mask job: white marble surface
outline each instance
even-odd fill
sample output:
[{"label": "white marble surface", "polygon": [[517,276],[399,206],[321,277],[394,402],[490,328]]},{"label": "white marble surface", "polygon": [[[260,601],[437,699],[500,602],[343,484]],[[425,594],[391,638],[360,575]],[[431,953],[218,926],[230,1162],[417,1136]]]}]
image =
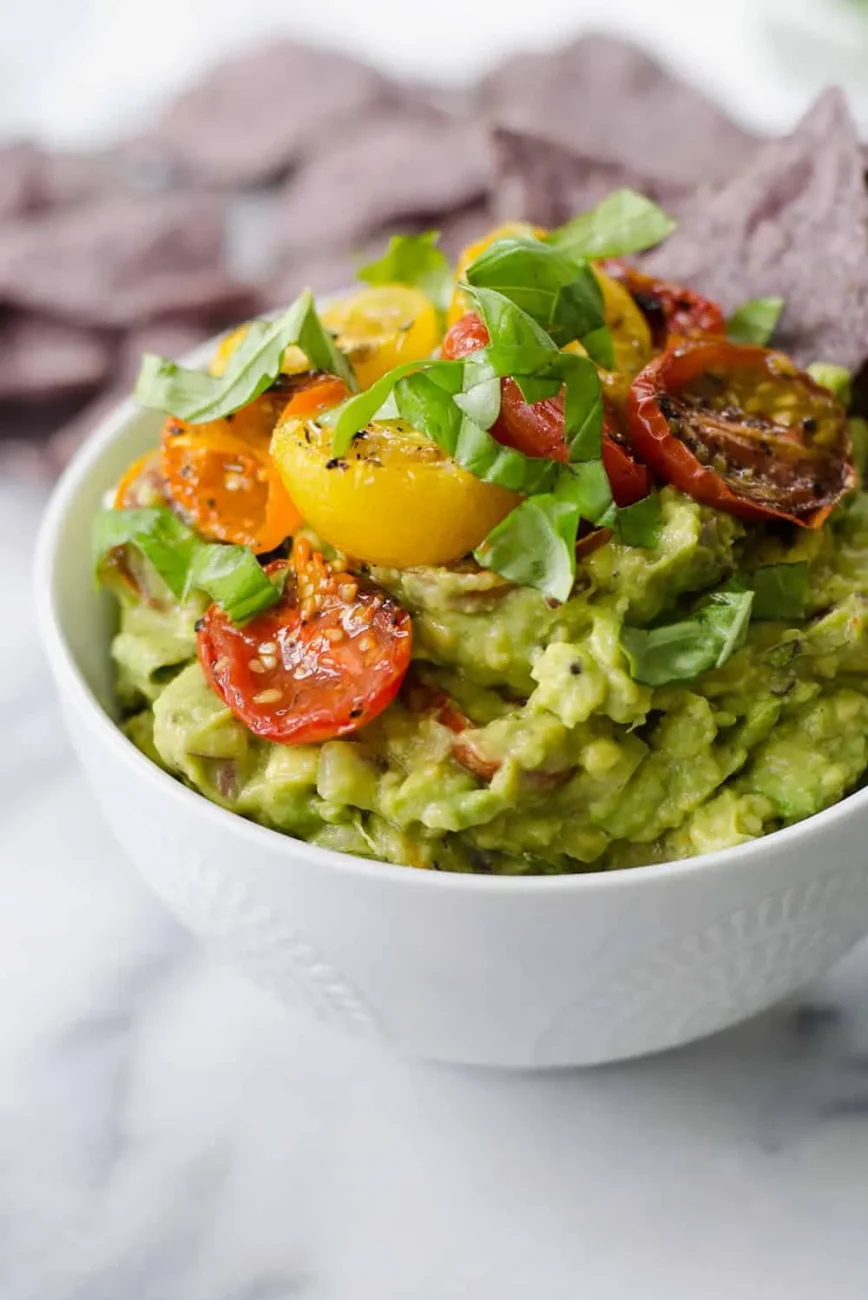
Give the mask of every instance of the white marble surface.
[{"label": "white marble surface", "polygon": [[152,901],[103,828],[62,732],[29,615],[28,558],[42,493],[8,479],[0,485],[0,585],[4,622],[0,663],[0,880],[0,1295],[5,1300],[297,1300],[524,1300],[697,1300],[865,1300],[864,1230],[868,1185],[868,945],[793,1004],[704,1044],[634,1065],[537,1077],[454,1070],[400,1059],[290,1016],[240,976],[212,964]]}]

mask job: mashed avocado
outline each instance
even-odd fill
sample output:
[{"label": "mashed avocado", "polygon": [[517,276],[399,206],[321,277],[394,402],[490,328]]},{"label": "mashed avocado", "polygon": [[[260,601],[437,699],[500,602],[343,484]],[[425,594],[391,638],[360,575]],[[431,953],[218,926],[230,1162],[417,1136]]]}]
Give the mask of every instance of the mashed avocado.
[{"label": "mashed avocado", "polygon": [[[662,494],[663,528],[652,550],[611,542],[583,561],[571,599],[555,608],[531,588],[517,587],[475,565],[376,571],[371,575],[410,611],[415,631],[413,681],[381,716],[351,738],[289,748],[256,739],[205,683],[195,656],[195,624],[203,606],[125,601],[113,646],[127,733],[138,747],[206,797],[235,812],[312,843],[393,863],[449,870],[522,874],[611,869],[703,853],[743,842],[815,813],[853,789],[868,765],[868,643],[865,638],[868,494],[855,495],[821,531],[743,524],[667,488]],[[807,562],[810,576],[808,607],[799,621],[753,621],[745,645],[723,666],[692,681],[653,689],[633,681],[620,639],[622,627],[689,612],[699,598],[761,565]],[[470,767],[456,758],[453,732],[413,697],[417,686],[447,694],[473,725],[462,736],[475,758]]]}]

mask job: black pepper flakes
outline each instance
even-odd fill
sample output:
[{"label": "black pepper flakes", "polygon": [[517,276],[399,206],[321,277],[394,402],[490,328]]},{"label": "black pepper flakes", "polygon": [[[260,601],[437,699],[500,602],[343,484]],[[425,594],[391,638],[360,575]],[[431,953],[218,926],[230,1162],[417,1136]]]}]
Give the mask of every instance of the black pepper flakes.
[{"label": "black pepper flakes", "polygon": [[197,633],[203,631],[205,627],[205,618],[200,618],[195,621],[194,625],[194,629]]}]

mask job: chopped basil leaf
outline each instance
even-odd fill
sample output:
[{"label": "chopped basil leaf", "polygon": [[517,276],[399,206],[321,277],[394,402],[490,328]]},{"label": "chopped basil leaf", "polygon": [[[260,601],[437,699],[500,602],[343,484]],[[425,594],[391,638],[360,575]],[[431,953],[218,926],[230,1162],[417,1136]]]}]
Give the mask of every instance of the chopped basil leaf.
[{"label": "chopped basil leaf", "polygon": [[784,305],[784,299],[780,297],[769,297],[750,300],[733,312],[726,322],[726,335],[729,340],[738,344],[752,344],[764,346],[771,338]]},{"label": "chopped basil leaf", "polygon": [[464,375],[462,392],[454,396],[455,404],[478,425],[484,429],[490,429],[497,419],[500,412],[501,400],[501,380],[486,351],[486,349],[467,356],[464,360]]},{"label": "chopped basil leaf", "polygon": [[712,595],[704,606],[691,617],[675,623],[646,628],[624,627],[621,634],[621,644],[626,656],[633,679],[648,686],[660,686],[677,681],[689,681],[708,670],[720,667],[740,649],[746,639],[754,596],[752,591],[721,591]]},{"label": "chopped basil leaf", "polygon": [[822,362],[815,362],[807,367],[807,372],[817,383],[831,391],[845,407],[849,407],[852,397],[852,374],[846,367],[832,363]]},{"label": "chopped basil leaf", "polygon": [[271,581],[249,549],[241,546],[206,543],[164,506],[140,509],[104,510],[95,517],[92,537],[95,560],[98,566],[107,553],[121,546],[133,546],[150,562],[177,599],[186,600],[193,591],[202,591],[220,606],[234,622],[243,622],[264,611],[279,599],[283,587]]},{"label": "chopped basil leaf", "polygon": [[619,256],[644,250],[658,244],[675,229],[676,223],[656,205],[639,193],[626,188],[614,191],[591,210],[576,217],[551,233],[547,238],[549,245],[573,258],[586,258],[593,259]]},{"label": "chopped basil leaf", "polygon": [[448,361],[428,363],[412,360],[397,367],[383,376],[366,390],[356,395],[321,417],[321,421],[332,428],[331,449],[333,457],[343,456],[349,448],[355,435],[367,426],[382,409],[392,394],[396,384],[404,376],[423,369],[429,373],[435,369],[444,372],[444,383],[446,373],[454,373],[456,386],[455,391],[460,391],[463,380],[463,361]]},{"label": "chopped basil leaf", "polygon": [[100,512],[95,518],[92,531],[92,543],[94,562],[98,566],[107,554],[119,546],[132,545],[149,561],[175,597],[180,600],[187,591],[187,578],[193,553],[198,543],[195,533],[165,507],[118,510],[107,509]]},{"label": "chopped basil leaf", "polygon": [[466,272],[467,281],[473,288],[495,290],[507,298],[542,327],[558,347],[579,339],[598,363],[609,368],[613,365],[613,349],[611,337],[605,323],[602,289],[590,266],[564,255],[549,245],[536,240],[503,239],[495,242],[474,261]]},{"label": "chopped basil leaf", "polygon": [[195,423],[222,418],[248,404],[266,390],[279,374],[283,356],[288,347],[296,345],[303,350],[313,368],[340,376],[352,390],[358,388],[351,366],[321,325],[310,290],[305,290],[276,321],[251,321],[240,346],[231,354],[224,375],[216,376],[184,367],[154,354],[144,353],[134,395],[140,405]]},{"label": "chopped basil leaf", "polygon": [[579,515],[576,505],[553,494],[544,494],[524,500],[492,531],[474,553],[478,563],[517,584],[537,589],[549,598],[562,602],[569,598],[575,576],[575,549]]},{"label": "chopped basil leaf", "polygon": [[410,236],[398,235],[391,236],[387,250],[383,257],[360,268],[357,274],[359,279],[371,284],[398,283],[418,287],[442,313],[446,311],[452,294],[453,278],[448,258],[438,246],[439,232],[432,230],[419,235]]},{"label": "chopped basil leaf", "polygon": [[600,456],[602,441],[602,393],[598,371],[588,357],[561,352],[550,337],[533,318],[500,292],[488,289],[472,289],[491,341],[485,351],[495,375],[513,377],[526,401],[534,402],[554,396],[564,387],[565,436],[572,461],[590,460]]},{"label": "chopped basil leaf", "polygon": [[195,590],[202,591],[218,604],[234,623],[244,623],[279,600],[284,582],[276,583],[269,578],[250,549],[237,545],[201,543],[194,552],[187,579],[187,594]]},{"label": "chopped basil leaf", "polygon": [[465,286],[475,300],[488,332],[491,345],[496,347],[537,349],[538,353],[558,351],[555,341],[536,320],[513,302],[511,298],[501,292],[483,287],[475,288],[469,284]]},{"label": "chopped basil leaf", "polygon": [[760,620],[799,620],[804,614],[809,593],[809,566],[806,561],[765,566],[750,571],[745,577],[745,583],[753,591],[754,597],[752,611],[753,618]]},{"label": "chopped basil leaf", "polygon": [[529,457],[514,449],[503,446],[461,410],[452,396],[437,383],[435,370],[417,372],[399,379],[395,388],[395,398],[399,413],[413,428],[423,433],[450,455],[460,466],[481,480],[528,495],[544,490],[554,482],[560,466],[549,460]]},{"label": "chopped basil leaf", "polygon": [[653,549],[659,542],[661,531],[661,510],[659,494],[653,490],[649,495],[629,506],[618,508],[615,520],[615,532],[619,540],[627,545],[649,549]]},{"label": "chopped basil leaf", "polygon": [[579,517],[590,523],[597,524],[605,518],[613,503],[611,486],[601,459],[596,459],[561,469],[554,494],[561,500],[568,501],[576,507]]}]

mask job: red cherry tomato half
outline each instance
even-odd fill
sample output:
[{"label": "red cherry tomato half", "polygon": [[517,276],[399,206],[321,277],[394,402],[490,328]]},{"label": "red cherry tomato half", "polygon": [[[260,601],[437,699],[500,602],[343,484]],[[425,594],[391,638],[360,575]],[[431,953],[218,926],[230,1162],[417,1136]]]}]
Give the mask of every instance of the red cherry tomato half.
[{"label": "red cherry tomato half", "polygon": [[335,572],[303,537],[295,542],[290,563],[277,560],[265,568],[270,575],[288,568],[285,591],[279,603],[244,626],[236,626],[215,604],[208,609],[198,633],[198,657],[208,682],[236,717],[258,736],[285,745],[320,742],[355,732],[381,713],[396,696],[409,664],[412,644],[411,620],[407,612],[383,591],[344,572]]},{"label": "red cherry tomato half", "polygon": [[629,442],[658,475],[701,502],[746,519],[776,518],[818,529],[841,498],[855,485],[846,414],[839,402],[782,354],[759,347],[736,345],[721,339],[683,343],[659,355],[633,380],[627,404]]},{"label": "red cherry tomato half", "polygon": [[[559,396],[534,403],[526,402],[515,380],[506,377],[501,383],[501,411],[490,432],[497,441],[528,455],[566,463],[568,455],[564,434],[563,398]],[[628,448],[618,442],[617,419],[613,409],[607,405],[604,423],[603,462],[610,481],[615,502],[620,506],[630,505],[647,495],[652,485],[649,470],[635,460]],[[446,335],[441,350],[444,358],[457,359],[485,347],[489,341],[488,329],[477,313],[467,313],[454,324]]]},{"label": "red cherry tomato half", "polygon": [[657,348],[663,348],[676,337],[698,338],[725,334],[725,318],[721,307],[715,302],[683,286],[646,275],[616,259],[608,259],[601,264],[606,273],[623,283],[645,317],[651,330],[653,344]]}]

